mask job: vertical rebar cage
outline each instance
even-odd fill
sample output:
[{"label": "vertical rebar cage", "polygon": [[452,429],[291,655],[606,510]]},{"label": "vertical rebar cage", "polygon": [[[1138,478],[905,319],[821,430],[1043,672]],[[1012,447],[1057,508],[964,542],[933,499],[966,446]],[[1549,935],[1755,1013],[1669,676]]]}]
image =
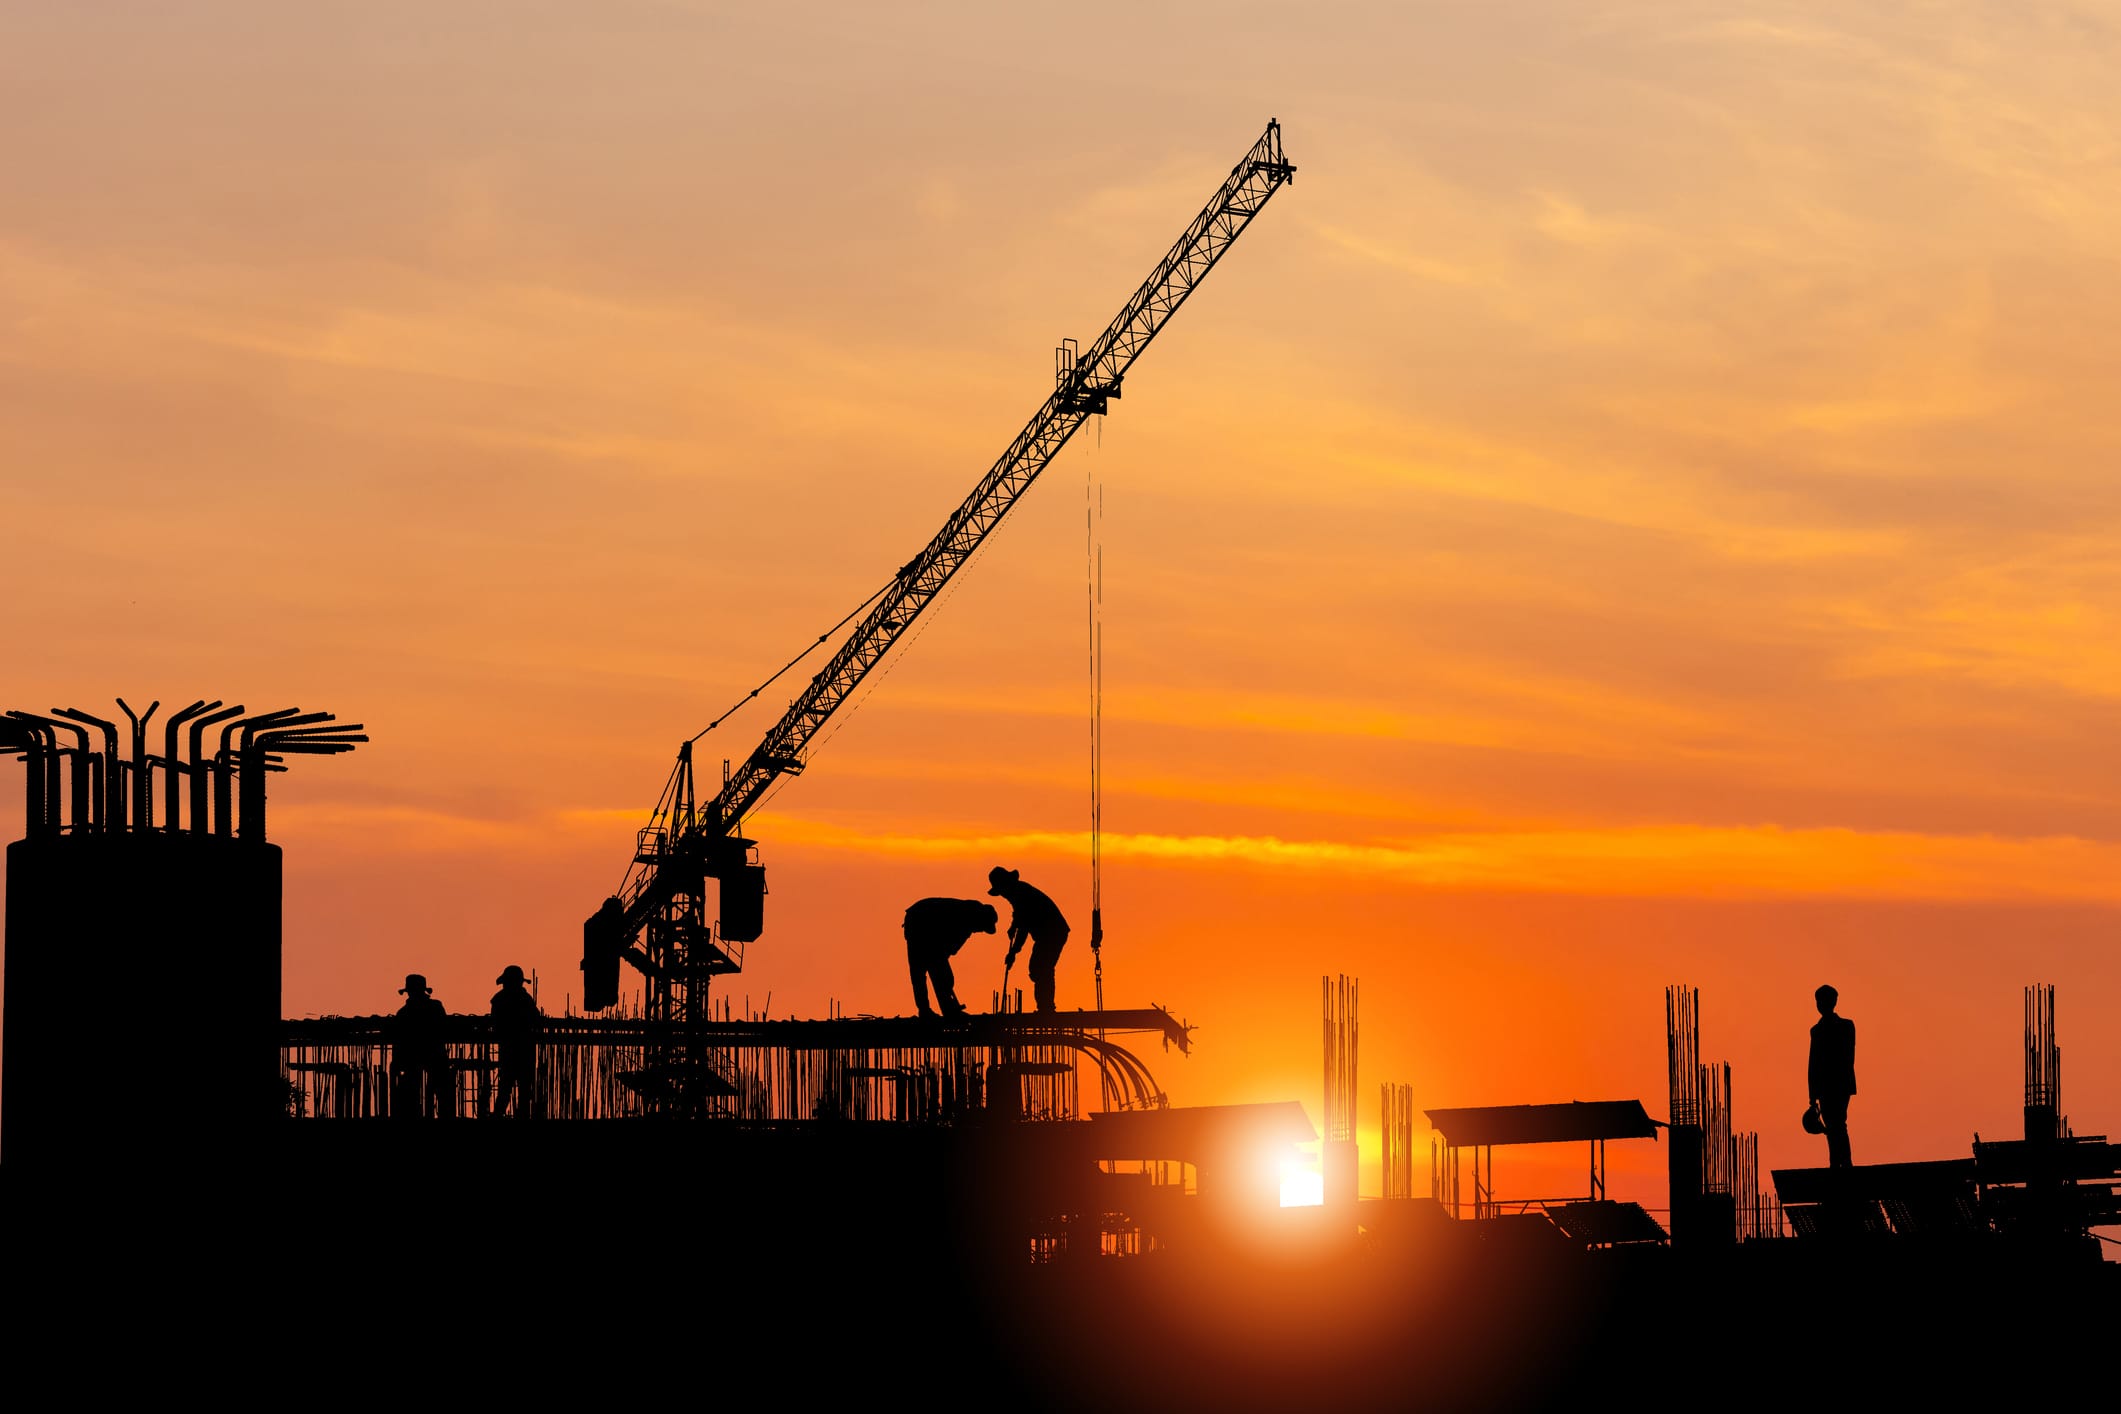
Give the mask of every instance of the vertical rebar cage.
[{"label": "vertical rebar cage", "polygon": [[1355,1117],[1358,1088],[1358,1018],[1359,980],[1343,976],[1322,979],[1325,1089],[1325,1132],[1322,1156],[1322,1175],[1326,1203],[1353,1205],[1358,1196],[1359,1160]]}]

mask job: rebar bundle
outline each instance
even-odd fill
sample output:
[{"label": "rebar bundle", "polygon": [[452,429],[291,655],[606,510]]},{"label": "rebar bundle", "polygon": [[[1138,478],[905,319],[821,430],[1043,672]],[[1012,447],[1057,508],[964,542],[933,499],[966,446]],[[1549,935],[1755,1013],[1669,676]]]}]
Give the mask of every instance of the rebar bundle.
[{"label": "rebar bundle", "polygon": [[1344,975],[1336,978],[1321,978],[1324,1003],[1324,1041],[1326,1137],[1329,1144],[1354,1140],[1359,1041],[1357,1014],[1359,981]]},{"label": "rebar bundle", "polygon": [[[1729,1064],[1701,1060],[1699,995],[1697,990],[1679,984],[1665,989],[1671,1122],[1675,1155],[1683,1153],[1687,1145],[1698,1142],[1700,1168],[1694,1192],[1730,1198],[1736,1239],[1775,1237],[1784,1233],[1780,1200],[1762,1194],[1759,1187],[1758,1133],[1734,1131],[1733,1075]],[[1679,1192],[1680,1175],[1673,1175],[1675,1221],[1684,1199]]]},{"label": "rebar bundle", "polygon": [[2043,1107],[2059,1111],[2060,1085],[2060,1058],[2055,1026],[2055,990],[2052,984],[2038,984],[2024,988],[2023,1020],[2024,1024],[2024,1104],[2028,1107]]},{"label": "rebar bundle", "polygon": [[[156,831],[264,840],[266,776],[284,771],[287,756],[344,754],[367,740],[361,724],[338,723],[332,714],[289,708],[245,716],[243,707],[199,700],[165,718],[162,753],[151,751],[148,725],[161,705],[157,700],[137,714],[120,698],[116,701],[130,727],[124,734],[116,723],[73,708],[55,708],[50,716],[13,710],[0,717],[0,754],[25,756],[25,835],[33,840],[66,834]],[[206,745],[206,730],[221,722],[218,749]],[[162,818],[156,819],[156,777],[162,786]],[[122,747],[129,735],[130,756]]]},{"label": "rebar bundle", "polygon": [[1414,1106],[1412,1085],[1386,1083],[1381,1086],[1381,1122],[1383,1146],[1382,1196],[1388,1199],[1414,1197]]}]

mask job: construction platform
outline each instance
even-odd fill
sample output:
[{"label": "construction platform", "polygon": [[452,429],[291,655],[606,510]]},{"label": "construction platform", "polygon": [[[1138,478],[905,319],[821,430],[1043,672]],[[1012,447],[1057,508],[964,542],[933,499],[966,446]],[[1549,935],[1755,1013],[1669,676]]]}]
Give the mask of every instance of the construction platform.
[{"label": "construction platform", "polygon": [[[542,1023],[530,1113],[536,1118],[582,1120],[664,1115],[769,1122],[837,1119],[948,1124],[993,1112],[1013,1119],[1082,1119],[1081,1077],[1093,1074],[1099,1110],[1163,1109],[1169,1101],[1140,1056],[1116,1038],[1145,1038],[1189,1054],[1191,1028],[1161,1007],[1137,1009],[972,1015],[954,1019],[870,1016],[673,1023],[623,1015],[547,1017]],[[305,1118],[377,1118],[392,1113],[390,1016],[291,1019],[281,1026],[281,1071],[288,1084],[290,1114]],[[447,1116],[476,1117],[489,1108],[497,1060],[485,1015],[452,1015],[445,1029],[451,1086],[442,1109]]]}]

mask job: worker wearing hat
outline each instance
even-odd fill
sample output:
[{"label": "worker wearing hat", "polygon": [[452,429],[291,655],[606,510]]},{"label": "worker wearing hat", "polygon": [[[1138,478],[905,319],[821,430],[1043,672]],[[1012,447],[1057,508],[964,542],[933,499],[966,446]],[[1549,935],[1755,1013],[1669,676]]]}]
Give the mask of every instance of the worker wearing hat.
[{"label": "worker wearing hat", "polygon": [[395,1084],[392,1113],[396,1118],[449,1117],[454,1112],[450,1102],[450,1065],[444,1031],[448,1015],[441,1002],[434,997],[423,974],[408,974],[399,992],[407,999],[391,1020],[389,1030],[392,1048],[391,1071]]},{"label": "worker wearing hat", "polygon": [[1052,899],[1037,887],[1023,882],[1018,872],[997,866],[990,870],[988,894],[1006,899],[1013,908],[1005,966],[1013,964],[1027,937],[1033,942],[1029,969],[1038,1011],[1054,1011],[1055,967],[1070,932],[1068,923]]},{"label": "worker wearing hat", "polygon": [[512,1113],[517,1117],[529,1116],[535,1083],[541,1016],[536,1001],[527,988],[524,969],[510,963],[495,980],[501,988],[490,1001],[489,1023],[497,1054],[497,1077],[489,1117]]}]

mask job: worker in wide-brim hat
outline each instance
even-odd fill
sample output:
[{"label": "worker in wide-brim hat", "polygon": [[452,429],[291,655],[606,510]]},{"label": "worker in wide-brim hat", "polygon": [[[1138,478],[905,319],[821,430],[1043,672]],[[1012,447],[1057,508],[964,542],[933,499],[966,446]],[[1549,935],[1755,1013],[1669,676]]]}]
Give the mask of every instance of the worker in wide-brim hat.
[{"label": "worker in wide-brim hat", "polygon": [[1038,1011],[1055,1011],[1055,971],[1059,957],[1069,935],[1069,925],[1053,900],[1033,885],[1023,882],[1018,871],[996,866],[989,871],[989,895],[1004,898],[1012,907],[1012,919],[1008,935],[1010,944],[1004,966],[1012,965],[1027,937],[1033,943],[1029,969]]},{"label": "worker in wide-brim hat", "polygon": [[392,1115],[399,1118],[447,1117],[454,1111],[450,1101],[451,1073],[445,1034],[447,1015],[442,1003],[434,997],[423,974],[407,974],[399,991],[407,1000],[389,1022],[388,1033],[391,1045],[390,1071],[393,1081]]},{"label": "worker in wide-brim hat", "polygon": [[529,1116],[536,1073],[537,1051],[542,1019],[534,997],[526,987],[526,974],[519,965],[509,964],[495,980],[501,989],[490,1000],[489,1025],[497,1053],[496,1083],[488,1115],[495,1118],[511,1112],[518,1118]]}]

